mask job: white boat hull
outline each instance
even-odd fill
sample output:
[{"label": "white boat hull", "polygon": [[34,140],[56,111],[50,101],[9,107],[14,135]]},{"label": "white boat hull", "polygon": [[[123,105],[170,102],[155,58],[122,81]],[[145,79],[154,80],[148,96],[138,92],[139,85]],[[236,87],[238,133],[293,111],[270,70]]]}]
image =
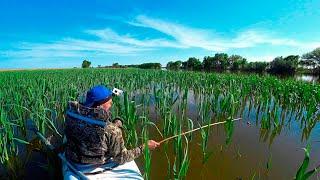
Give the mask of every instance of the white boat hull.
[{"label": "white boat hull", "polygon": [[[143,178],[139,169],[134,160],[121,165],[119,165],[115,167],[110,170],[105,171],[101,173],[95,174],[85,175],[89,179],[96,180],[109,179],[107,180],[120,179],[126,179],[143,180]],[[64,162],[62,166],[64,180],[76,180],[80,179]],[[111,167],[115,164],[111,163],[109,163],[96,168],[80,168],[81,170],[80,171],[84,173],[101,171],[105,168]]]}]

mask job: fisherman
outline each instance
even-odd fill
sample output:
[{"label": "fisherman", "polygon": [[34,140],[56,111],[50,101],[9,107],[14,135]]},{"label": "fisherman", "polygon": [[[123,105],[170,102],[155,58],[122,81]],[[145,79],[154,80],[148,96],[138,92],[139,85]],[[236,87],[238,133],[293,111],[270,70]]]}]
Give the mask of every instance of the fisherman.
[{"label": "fisherman", "polygon": [[[94,87],[86,93],[85,103],[80,103],[76,101],[70,101],[66,116],[65,132],[67,141],[65,153],[66,158],[73,163],[82,164],[90,164],[101,165],[106,163],[110,160],[119,164],[123,164],[131,161],[140,156],[143,152],[145,148],[143,144],[130,150],[126,149],[122,133],[122,121],[120,118],[112,119],[110,109],[112,106],[112,97],[114,94],[111,90],[104,86],[100,85]],[[153,150],[161,145],[153,140],[148,140],[148,148]]]}]

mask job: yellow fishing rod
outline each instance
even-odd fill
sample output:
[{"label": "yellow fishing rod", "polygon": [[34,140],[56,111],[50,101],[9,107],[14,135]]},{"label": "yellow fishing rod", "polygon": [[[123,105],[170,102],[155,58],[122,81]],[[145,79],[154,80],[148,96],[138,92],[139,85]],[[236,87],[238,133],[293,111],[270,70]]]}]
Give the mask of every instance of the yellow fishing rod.
[{"label": "yellow fishing rod", "polygon": [[[180,133],[180,134],[169,137],[158,142],[161,144],[165,142],[180,136],[194,132],[203,129],[201,128],[205,128],[218,125],[227,123],[229,121],[221,121],[223,122],[219,122],[208,124],[198,128],[190,130],[186,132]],[[231,122],[238,121],[242,119],[243,118],[238,118],[231,120]]]}]

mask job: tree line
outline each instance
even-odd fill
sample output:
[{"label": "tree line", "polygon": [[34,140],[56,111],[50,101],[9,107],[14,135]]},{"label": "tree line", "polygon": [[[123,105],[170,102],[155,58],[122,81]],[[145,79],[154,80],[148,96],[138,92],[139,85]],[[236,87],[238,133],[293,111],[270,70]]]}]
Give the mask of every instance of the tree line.
[{"label": "tree line", "polygon": [[[171,61],[166,64],[166,69],[171,70],[187,70],[196,71],[219,72],[229,71],[236,72],[245,72],[266,73],[288,75],[294,74],[298,72],[311,74],[320,75],[320,48],[317,48],[312,51],[302,55],[301,57],[298,55],[290,55],[285,57],[281,56],[275,58],[270,62],[264,62],[260,61],[254,62],[248,62],[247,59],[239,55],[229,55],[225,53],[217,53],[213,56],[205,56],[201,62],[200,59],[193,57],[188,58],[188,60],[184,61]],[[129,67],[133,68],[152,69],[161,69],[161,63],[144,63],[136,65],[121,65],[117,63],[113,63],[112,66],[104,66],[99,65],[98,68],[125,68]],[[87,68],[91,66],[91,62],[85,59],[82,64],[82,68]]]},{"label": "tree line", "polygon": [[[114,63],[110,66],[104,66],[98,65],[97,69],[98,68],[133,68],[150,69],[161,69],[162,67],[160,63],[145,63],[141,64],[127,65],[121,65],[118,63]],[[90,68],[91,66],[91,62],[87,60],[83,60],[82,65],[81,67],[84,68]]]},{"label": "tree line", "polygon": [[167,63],[166,68],[169,70],[178,70],[183,69],[183,70],[216,72],[231,71],[242,71],[247,72],[266,73],[288,75],[294,74],[299,71],[303,73],[317,74],[318,76],[320,73],[320,48],[316,48],[316,49],[301,56],[297,55],[290,55],[285,57],[281,56],[275,58],[270,62],[248,62],[247,59],[239,55],[229,55],[225,53],[217,53],[213,56],[205,56],[201,62],[199,58],[191,57],[186,61],[171,61]]}]

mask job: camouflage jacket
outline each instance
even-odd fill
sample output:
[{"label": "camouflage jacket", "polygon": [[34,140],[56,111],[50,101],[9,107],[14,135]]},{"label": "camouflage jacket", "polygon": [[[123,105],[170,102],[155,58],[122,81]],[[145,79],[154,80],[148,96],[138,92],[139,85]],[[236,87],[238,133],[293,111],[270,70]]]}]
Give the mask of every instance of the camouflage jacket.
[{"label": "camouflage jacket", "polygon": [[65,132],[67,140],[66,148],[65,153],[67,159],[75,163],[92,164],[103,164],[110,159],[120,164],[131,161],[136,158],[140,156],[143,150],[143,146],[138,147],[130,150],[127,150],[125,146],[121,128],[112,123],[111,118],[111,113],[104,110],[100,108],[88,108],[75,101],[69,102],[68,112],[72,112],[74,114],[83,116],[106,124],[105,126],[101,126],[83,121],[76,118],[74,116],[66,115]]}]

